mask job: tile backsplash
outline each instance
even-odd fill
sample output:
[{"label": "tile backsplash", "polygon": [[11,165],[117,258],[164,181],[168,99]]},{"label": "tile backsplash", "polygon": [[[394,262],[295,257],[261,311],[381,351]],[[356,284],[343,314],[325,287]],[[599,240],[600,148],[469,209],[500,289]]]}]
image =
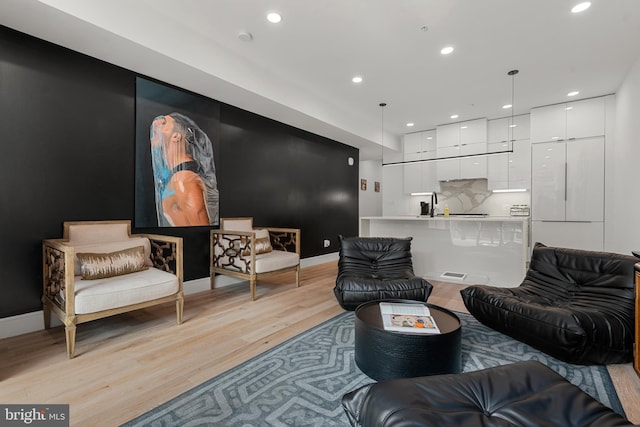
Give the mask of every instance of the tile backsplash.
[{"label": "tile backsplash", "polygon": [[[437,213],[442,213],[445,206],[448,206],[451,213],[476,213],[488,214],[494,216],[509,216],[510,207],[513,205],[530,205],[530,192],[510,193],[494,193],[487,189],[487,179],[476,179],[474,180],[466,180],[444,181],[440,182],[440,191],[437,192],[438,202],[436,209]],[[419,214],[419,209],[420,201],[430,202],[430,196],[411,196],[416,201],[411,205],[415,207],[415,212],[409,212],[409,214]]]}]

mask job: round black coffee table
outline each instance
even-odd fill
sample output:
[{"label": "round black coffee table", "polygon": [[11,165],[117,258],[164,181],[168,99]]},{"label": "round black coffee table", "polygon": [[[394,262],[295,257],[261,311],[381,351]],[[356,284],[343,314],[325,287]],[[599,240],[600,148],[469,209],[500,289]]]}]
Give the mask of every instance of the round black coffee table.
[{"label": "round black coffee table", "polygon": [[[406,300],[378,300],[362,304],[355,309],[355,362],[362,372],[377,381],[389,379],[412,377],[461,372],[461,324],[459,318],[452,312],[446,309],[432,304]],[[427,306],[441,333],[437,334],[426,334],[389,331],[384,329],[379,307],[380,302],[423,304]]]}]

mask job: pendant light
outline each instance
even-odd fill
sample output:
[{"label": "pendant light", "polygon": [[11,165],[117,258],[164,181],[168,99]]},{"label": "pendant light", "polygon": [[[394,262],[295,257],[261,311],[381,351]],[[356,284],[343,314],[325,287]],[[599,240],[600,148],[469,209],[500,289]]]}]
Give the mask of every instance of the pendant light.
[{"label": "pendant light", "polygon": [[519,73],[519,69],[513,69],[507,73],[511,78],[512,82],[511,93],[511,114],[508,126],[509,126],[507,135],[508,137],[508,148],[513,151],[513,144],[515,139],[514,136],[514,130],[515,126],[514,121],[514,112],[515,108],[514,104],[515,94],[515,76]]},{"label": "pendant light", "polygon": [[381,163],[383,166],[384,162],[384,108],[387,104],[383,102],[382,101],[379,105],[381,109]]}]

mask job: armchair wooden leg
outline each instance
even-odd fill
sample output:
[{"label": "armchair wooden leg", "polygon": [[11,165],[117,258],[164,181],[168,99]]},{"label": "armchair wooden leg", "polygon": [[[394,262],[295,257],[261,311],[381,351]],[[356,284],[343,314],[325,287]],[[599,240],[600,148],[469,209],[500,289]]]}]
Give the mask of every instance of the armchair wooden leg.
[{"label": "armchair wooden leg", "polygon": [[67,353],[69,359],[72,359],[74,357],[75,345],[76,331],[76,327],[75,323],[71,323],[73,324],[66,325],[65,328],[66,339]]},{"label": "armchair wooden leg", "polygon": [[177,323],[179,326],[182,322],[183,315],[184,299],[181,294],[181,296],[176,300],[176,309]]},{"label": "armchair wooden leg", "polygon": [[298,263],[298,266],[296,268],[296,287],[299,287],[300,285],[299,277],[300,275],[300,266]]},{"label": "armchair wooden leg", "polygon": [[212,289],[213,291],[215,284],[215,274],[216,273],[212,272],[210,274],[210,289]]},{"label": "armchair wooden leg", "polygon": [[44,302],[43,306],[44,324],[44,328],[46,329],[50,329],[51,327],[51,310],[48,304]]},{"label": "armchair wooden leg", "polygon": [[255,301],[256,297],[256,280],[255,276],[250,279],[250,285],[251,297],[252,301]]}]

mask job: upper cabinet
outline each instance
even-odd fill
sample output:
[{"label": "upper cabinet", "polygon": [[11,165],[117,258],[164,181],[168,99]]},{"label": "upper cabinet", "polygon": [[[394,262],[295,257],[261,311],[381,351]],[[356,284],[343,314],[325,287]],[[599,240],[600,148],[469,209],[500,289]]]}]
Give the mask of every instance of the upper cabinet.
[{"label": "upper cabinet", "polygon": [[[436,150],[438,159],[437,166],[437,177],[439,181],[445,180],[487,178],[487,158],[483,156],[474,156],[472,155],[487,153],[487,119],[477,119],[446,125],[438,126],[436,130]],[[467,155],[474,157],[460,158]]]},{"label": "upper cabinet", "polygon": [[605,134],[605,97],[587,99],[531,109],[531,143],[558,141],[596,136],[601,136]]},{"label": "upper cabinet", "polygon": [[435,161],[430,162],[412,163],[411,162],[420,160],[435,159],[436,155],[436,133],[434,129],[429,131],[419,132],[404,135],[403,145],[404,159],[406,163],[402,166],[403,170],[404,193],[426,192],[435,190],[439,188],[439,184],[436,175],[436,168]]},{"label": "upper cabinet", "polygon": [[491,120],[488,121],[488,143],[504,143],[513,140],[522,140],[530,138],[530,114],[517,115],[517,116]]},{"label": "upper cabinet", "polygon": [[530,114],[492,120],[488,120],[488,153],[496,153],[488,157],[488,190],[514,189],[530,189],[531,185],[530,125]]}]

